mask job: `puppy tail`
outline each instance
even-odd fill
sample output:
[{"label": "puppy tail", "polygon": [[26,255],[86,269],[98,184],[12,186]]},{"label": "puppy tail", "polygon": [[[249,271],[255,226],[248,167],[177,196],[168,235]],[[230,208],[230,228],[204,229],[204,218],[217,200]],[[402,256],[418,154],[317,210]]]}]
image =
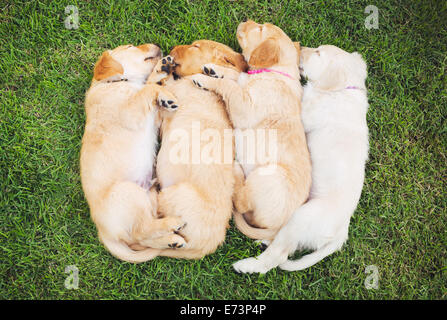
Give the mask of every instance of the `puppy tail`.
[{"label": "puppy tail", "polygon": [[165,249],[161,251],[160,256],[174,258],[180,259],[197,260],[203,258],[207,253],[202,250],[198,249]]},{"label": "puppy tail", "polygon": [[345,240],[341,238],[341,240],[338,239],[328,243],[322,247],[315,251],[297,260],[288,260],[283,263],[279,265],[280,268],[287,271],[294,271],[303,270],[315,264],[323,259],[341,248]]},{"label": "puppy tail", "polygon": [[121,260],[133,263],[141,263],[153,259],[159,255],[161,250],[157,249],[149,248],[138,251],[135,251],[128,247],[128,245],[121,241],[111,240],[103,240],[104,245],[110,252],[114,256]]},{"label": "puppy tail", "polygon": [[258,228],[253,227],[247,223],[247,222],[244,217],[241,213],[235,211],[234,214],[234,220],[237,227],[241,232],[250,238],[254,239],[265,240],[269,240],[273,239],[276,234],[279,230],[278,229]]},{"label": "puppy tail", "polygon": [[[303,270],[319,262],[342,247],[348,237],[349,220],[342,226],[337,224],[337,217],[345,215],[344,208],[338,208],[332,204],[328,205],[327,200],[312,199],[296,210],[291,219],[292,224],[295,228],[288,230],[297,234],[294,238],[294,248],[306,247],[305,243],[310,241],[306,235],[310,235],[321,240],[326,239],[330,239],[311,253],[304,256],[296,260],[287,260],[279,265],[280,268],[287,271],[294,271]],[[290,232],[288,237],[293,237]],[[318,221],[325,221],[323,224]]]}]

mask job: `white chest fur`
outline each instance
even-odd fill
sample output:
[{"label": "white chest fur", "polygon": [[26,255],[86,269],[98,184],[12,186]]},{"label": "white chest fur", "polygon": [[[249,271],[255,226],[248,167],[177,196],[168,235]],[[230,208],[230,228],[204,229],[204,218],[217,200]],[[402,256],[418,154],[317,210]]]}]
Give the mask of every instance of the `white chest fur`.
[{"label": "white chest fur", "polygon": [[143,128],[132,137],[134,141],[128,141],[131,145],[129,151],[129,158],[130,162],[129,169],[129,179],[144,187],[148,187],[151,179],[155,157],[157,143],[158,131],[155,125],[155,111],[149,115]]}]

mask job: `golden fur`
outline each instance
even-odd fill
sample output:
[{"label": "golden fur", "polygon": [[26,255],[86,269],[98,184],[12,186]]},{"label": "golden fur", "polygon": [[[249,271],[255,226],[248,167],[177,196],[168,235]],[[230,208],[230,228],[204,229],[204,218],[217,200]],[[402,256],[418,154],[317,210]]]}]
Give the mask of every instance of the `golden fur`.
[{"label": "golden fur", "polygon": [[[155,192],[150,190],[157,137],[157,128],[156,119],[157,115],[156,100],[176,100],[165,88],[152,84],[143,85],[146,79],[161,56],[161,51],[157,46],[148,44],[136,47],[128,45],[104,52],[95,66],[93,79],[85,100],[86,122],[80,157],[82,187],[89,205],[92,219],[96,224],[99,238],[113,255],[123,260],[131,262],[142,262],[153,258],[158,255],[161,249],[170,247],[175,243],[179,243],[184,239],[175,233],[185,223],[177,217],[156,218],[157,205]],[[135,251],[128,247],[134,245],[156,248]]]},{"label": "golden fur", "polygon": [[[233,70],[210,64],[204,66],[203,71],[214,76],[196,75],[192,78],[197,85],[217,93],[224,99],[231,120],[235,128],[258,130],[277,130],[277,158],[273,161],[262,162],[258,161],[253,165],[248,164],[239,153],[236,157],[241,163],[241,167],[235,166],[236,178],[234,201],[237,211],[234,217],[238,229],[251,238],[269,240],[273,239],[278,230],[287,222],[294,211],[305,202],[308,197],[311,183],[311,164],[303,127],[300,117],[302,90],[299,80],[298,61],[299,42],[294,44],[280,28],[268,23],[261,25],[251,21],[239,24],[237,32],[237,37],[245,58],[251,69],[269,68],[289,74],[293,79],[275,72],[252,74],[238,73]],[[259,149],[261,142],[257,141],[255,147]],[[236,137],[236,150],[238,150],[238,141]],[[274,168],[269,174],[265,172]]]},{"label": "golden fur", "polygon": [[[189,79],[189,75],[196,73],[204,63],[214,63],[231,68],[240,72],[246,70],[247,66],[242,56],[223,44],[205,40],[200,40],[188,45],[177,46],[171,52],[169,57],[163,58],[155,72],[159,74],[158,79],[154,78],[175,94],[182,105],[177,111],[164,117],[161,129],[162,143],[157,159],[157,176],[161,189],[158,196],[158,210],[160,215],[168,217],[181,217],[187,224],[179,233],[186,241],[184,247],[170,251],[164,250],[162,255],[179,258],[198,259],[213,252],[224,240],[233,209],[232,196],[234,187],[232,137],[232,128],[221,99],[213,93],[197,89]],[[220,148],[222,152],[209,154],[208,162],[193,163],[192,157],[194,157],[193,143],[198,142],[202,151],[210,145],[210,140],[192,136],[193,127],[199,125],[201,133],[210,132],[218,135],[212,146]],[[190,142],[185,151],[189,156],[187,160],[177,163],[173,157],[174,150]],[[229,158],[225,159],[224,149],[230,150]],[[228,132],[231,139],[223,139]],[[179,132],[186,133],[178,137]],[[169,75],[173,71],[175,77]]]}]

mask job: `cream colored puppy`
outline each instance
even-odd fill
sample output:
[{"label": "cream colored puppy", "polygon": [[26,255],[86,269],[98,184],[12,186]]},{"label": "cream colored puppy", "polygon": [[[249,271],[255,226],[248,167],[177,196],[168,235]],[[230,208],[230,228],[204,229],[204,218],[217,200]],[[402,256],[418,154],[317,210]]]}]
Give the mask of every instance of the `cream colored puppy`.
[{"label": "cream colored puppy", "polygon": [[198,89],[192,83],[189,76],[201,71],[201,66],[209,62],[232,68],[238,72],[245,71],[247,67],[242,56],[223,44],[207,40],[200,40],[188,45],[176,46],[168,57],[161,59],[161,66],[157,67],[158,81],[164,82],[164,87],[175,93],[182,105],[176,112],[164,117],[161,129],[162,141],[157,160],[157,178],[161,188],[158,198],[158,210],[161,215],[181,217],[187,224],[179,233],[187,240],[185,246],[179,249],[168,251],[164,250],[163,255],[179,258],[198,259],[215,251],[224,240],[233,209],[232,198],[234,186],[233,166],[232,129],[223,101],[213,92]]},{"label": "cream colored puppy", "polygon": [[137,47],[128,45],[104,52],[95,66],[93,79],[86,96],[85,108],[86,112],[86,122],[80,158],[82,186],[90,208],[91,216],[97,227],[99,238],[110,252],[119,259],[131,262],[142,262],[153,258],[159,254],[161,250],[151,249],[135,251],[128,246],[138,245],[160,249],[181,246],[185,240],[176,233],[185,223],[178,217],[169,217],[158,219],[156,214],[157,206],[155,192],[148,192],[151,184],[157,142],[158,126],[156,122],[157,114],[156,102],[165,105],[165,109],[174,110],[177,106],[175,97],[164,88],[154,84],[144,84],[147,78],[160,58],[162,52],[156,45],[146,44]]},{"label": "cream colored puppy", "polygon": [[[250,20],[238,26],[237,37],[244,56],[251,70],[247,73],[238,73],[233,70],[210,64],[203,66],[203,72],[209,76],[197,75],[192,78],[197,86],[213,91],[223,98],[234,127],[240,134],[235,134],[236,150],[236,158],[242,167],[235,166],[237,180],[234,196],[234,203],[237,210],[234,216],[238,229],[250,238],[272,240],[280,228],[287,222],[294,211],[308,199],[311,182],[311,164],[300,114],[302,90],[297,62],[299,58],[295,45],[281,29],[271,24],[258,24]],[[251,142],[246,140],[250,133],[257,136]],[[268,149],[277,151],[259,156]]]},{"label": "cream colored puppy", "polygon": [[[350,219],[359,201],[364,180],[365,163],[368,155],[368,131],[366,119],[368,104],[365,83],[368,68],[359,53],[348,53],[334,46],[324,45],[315,49],[303,48],[300,66],[303,75],[308,77],[308,82],[304,89],[302,117],[312,160],[312,186],[309,200],[296,211],[290,220],[278,233],[274,240],[260,256],[239,261],[233,265],[238,272],[257,272],[264,273],[279,265],[281,269],[290,271],[301,270],[311,266],[342,247],[347,239]],[[295,261],[287,261],[287,257],[298,249],[310,249],[315,251]]]}]

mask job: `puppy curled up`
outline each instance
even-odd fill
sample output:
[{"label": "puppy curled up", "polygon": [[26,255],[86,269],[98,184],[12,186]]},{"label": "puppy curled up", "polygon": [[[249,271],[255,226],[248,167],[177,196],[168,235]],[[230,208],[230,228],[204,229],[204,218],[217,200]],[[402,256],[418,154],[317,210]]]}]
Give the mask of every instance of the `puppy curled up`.
[{"label": "puppy curled up", "polygon": [[181,248],[170,251],[163,251],[164,255],[177,258],[198,259],[215,251],[224,240],[233,208],[232,197],[234,189],[233,160],[233,145],[232,126],[225,110],[225,106],[220,97],[210,91],[202,90],[194,86],[190,78],[194,74],[199,73],[203,64],[210,63],[221,65],[239,72],[247,70],[247,66],[242,56],[225,45],[210,40],[198,40],[189,45],[176,46],[167,57],[163,58],[155,69],[154,80],[175,94],[182,106],[175,112],[166,115],[161,126],[162,143],[157,159],[157,178],[161,189],[158,195],[158,213],[164,216],[178,217],[187,224],[179,233],[185,240],[185,245]]},{"label": "puppy curled up", "polygon": [[[287,222],[295,210],[307,200],[311,183],[311,164],[300,114],[302,90],[299,80],[298,61],[299,57],[295,45],[281,29],[269,23],[258,24],[250,20],[239,25],[237,31],[237,38],[242,49],[242,53],[250,68],[249,73],[241,73],[218,65],[208,64],[203,66],[202,70],[206,75],[195,75],[193,79],[197,86],[215,92],[225,101],[227,110],[235,129],[248,134],[253,133],[257,135],[255,139],[247,143],[243,134],[235,136],[236,154],[235,174],[236,178],[234,197],[235,212],[234,216],[237,228],[247,236],[255,239],[272,240],[281,227]],[[259,157],[261,150],[266,150],[266,144],[276,149],[272,156]],[[258,131],[263,134],[258,139]],[[272,143],[269,137],[276,138]]]},{"label": "puppy curled up", "polygon": [[[94,76],[85,100],[86,121],[81,150],[80,161],[82,187],[90,208],[91,217],[97,228],[99,238],[108,250],[119,259],[131,262],[142,262],[152,259],[173,246],[184,243],[184,239],[176,233],[184,226],[184,222],[178,217],[157,218],[157,209],[156,192],[150,190],[158,135],[159,118],[158,105],[165,105],[165,110],[174,111],[178,105],[175,97],[167,89],[152,83],[144,84],[161,56],[161,50],[156,45],[146,44],[139,46],[127,45],[105,51],[95,65]],[[131,250],[132,246],[152,247],[139,251]]]}]

